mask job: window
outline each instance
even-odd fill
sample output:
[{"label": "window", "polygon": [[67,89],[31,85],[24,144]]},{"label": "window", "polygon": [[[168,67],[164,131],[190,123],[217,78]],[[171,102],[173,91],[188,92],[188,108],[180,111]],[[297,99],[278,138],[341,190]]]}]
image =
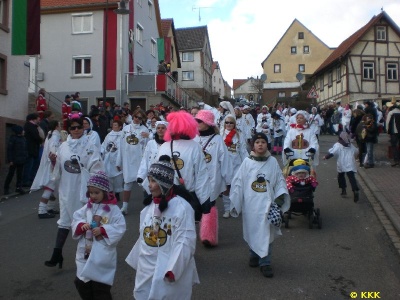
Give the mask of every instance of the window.
[{"label": "window", "polygon": [[296,46],[292,46],[291,49],[291,54],[296,54],[297,52],[297,47]]},{"label": "window", "polygon": [[341,65],[337,66],[336,71],[336,80],[337,82],[341,81],[341,66],[339,66]]},{"label": "window", "polygon": [[387,80],[390,81],[397,81],[398,79],[398,64],[396,63],[387,63]]},{"label": "window", "polygon": [[386,27],[387,26],[377,26],[376,29],[376,40],[379,41],[385,41],[387,40]]},{"label": "window", "polygon": [[187,81],[193,81],[194,79],[194,71],[183,71],[182,74],[182,80]]},{"label": "window", "polygon": [[274,64],[274,73],[281,73],[281,64]]},{"label": "window", "polygon": [[182,57],[182,61],[194,61],[194,53],[192,52],[183,52]]},{"label": "window", "polygon": [[91,74],[91,56],[74,56],[73,59],[74,64],[73,73],[74,76],[90,76]]},{"label": "window", "polygon": [[142,45],[143,43],[143,26],[142,26],[138,23],[136,27],[136,41],[140,44]]},{"label": "window", "polygon": [[151,55],[154,57],[156,57],[157,47],[157,43],[155,39],[153,38],[151,38]]},{"label": "window", "polygon": [[374,80],[374,62],[363,62],[363,79],[366,80]]},{"label": "window", "polygon": [[286,93],[284,92],[279,92],[278,95],[279,99],[280,98],[286,97]]},{"label": "window", "polygon": [[331,87],[333,83],[333,74],[332,70],[329,70],[328,75],[328,87]]},{"label": "window", "polygon": [[304,46],[303,49],[303,53],[308,54],[309,52],[309,46]]},{"label": "window", "polygon": [[91,13],[87,13],[83,14],[72,14],[72,34],[79,34],[92,33],[93,31],[93,14]]},{"label": "window", "polygon": [[304,32],[298,32],[298,39],[304,39]]},{"label": "window", "polygon": [[151,20],[153,16],[153,3],[150,1],[148,1],[148,15]]},{"label": "window", "polygon": [[302,72],[300,73],[305,72],[305,65],[303,64],[299,64],[299,72]]},{"label": "window", "polygon": [[0,0],[0,29],[5,30],[3,31],[9,32],[8,21],[9,5],[8,7],[9,0]]},{"label": "window", "polygon": [[0,53],[0,94],[2,94],[6,95],[7,93],[7,56],[4,55]]},{"label": "window", "polygon": [[323,91],[324,89],[324,78],[322,75],[319,80],[319,87],[320,91]]}]

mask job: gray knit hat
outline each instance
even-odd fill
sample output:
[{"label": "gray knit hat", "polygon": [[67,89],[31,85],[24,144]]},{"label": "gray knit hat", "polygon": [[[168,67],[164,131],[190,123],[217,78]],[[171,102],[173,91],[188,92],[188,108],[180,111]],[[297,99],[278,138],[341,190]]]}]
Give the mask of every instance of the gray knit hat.
[{"label": "gray knit hat", "polygon": [[162,155],[159,159],[159,161],[151,165],[148,174],[148,176],[150,176],[157,182],[161,189],[163,194],[165,195],[168,190],[173,186],[174,180],[174,174],[175,174],[174,170],[170,161],[172,159],[167,155]]}]

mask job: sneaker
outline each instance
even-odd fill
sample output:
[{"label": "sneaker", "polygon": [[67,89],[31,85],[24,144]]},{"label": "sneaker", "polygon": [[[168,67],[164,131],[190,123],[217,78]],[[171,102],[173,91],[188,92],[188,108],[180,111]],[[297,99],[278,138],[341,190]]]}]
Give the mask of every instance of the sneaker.
[{"label": "sneaker", "polygon": [[54,218],[55,216],[54,214],[48,213],[44,213],[42,214],[38,214],[38,218],[41,219],[45,219]]},{"label": "sneaker", "polygon": [[229,211],[225,211],[223,215],[223,219],[224,218],[226,219],[230,217],[230,212]]},{"label": "sneaker", "polygon": [[359,191],[354,191],[354,201],[355,203],[358,202],[359,198]]},{"label": "sneaker", "polygon": [[264,277],[268,277],[269,278],[273,277],[274,274],[271,266],[269,265],[265,265],[267,266],[262,266],[261,265],[260,270]]},{"label": "sneaker", "polygon": [[61,213],[57,210],[55,209],[51,209],[47,211],[49,214],[54,214],[55,215]]},{"label": "sneaker", "polygon": [[123,208],[122,206],[121,211],[121,212],[123,215],[127,215],[128,213],[128,212],[127,208]]},{"label": "sneaker", "polygon": [[251,256],[249,260],[249,266],[252,267],[258,267],[259,265],[259,258],[257,257]]}]

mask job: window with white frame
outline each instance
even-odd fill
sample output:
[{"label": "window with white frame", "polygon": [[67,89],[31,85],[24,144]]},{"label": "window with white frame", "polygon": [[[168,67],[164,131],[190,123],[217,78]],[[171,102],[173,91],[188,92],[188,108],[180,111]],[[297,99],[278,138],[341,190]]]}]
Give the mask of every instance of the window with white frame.
[{"label": "window with white frame", "polygon": [[142,25],[138,23],[137,22],[136,31],[136,41],[140,44],[142,45],[143,43],[143,29],[144,29]]},{"label": "window with white frame", "polygon": [[331,70],[329,70],[328,75],[328,87],[331,87],[333,83],[333,71]]},{"label": "window with white frame", "polygon": [[379,41],[386,41],[387,39],[386,26],[376,26],[376,40]]},{"label": "window with white frame", "polygon": [[153,38],[151,38],[151,55],[154,57],[156,57],[157,47],[157,43],[155,39]]},{"label": "window with white frame", "polygon": [[297,47],[296,46],[292,46],[291,49],[291,54],[296,54],[297,52]]},{"label": "window with white frame", "polygon": [[305,73],[305,65],[303,64],[299,64],[299,72],[303,73],[304,71]]},{"label": "window with white frame", "polygon": [[304,39],[304,32],[298,32],[298,39]]},{"label": "window with white frame", "polygon": [[284,92],[278,92],[278,97],[281,98],[286,97],[286,93]]},{"label": "window with white frame", "polygon": [[281,64],[274,64],[274,73],[281,73]]},{"label": "window with white frame", "polygon": [[182,80],[185,81],[193,81],[194,79],[194,71],[182,71]]},{"label": "window with white frame", "polygon": [[72,34],[82,34],[93,33],[93,13],[81,13],[77,14],[72,14]]},{"label": "window with white frame", "polygon": [[151,20],[153,16],[153,3],[149,0],[148,3],[148,15]]},{"label": "window with white frame", "polygon": [[339,64],[336,69],[336,80],[337,82],[341,81],[341,67]]},{"label": "window with white frame", "polygon": [[7,94],[7,56],[4,55],[0,53],[0,94]]},{"label": "window with white frame", "polygon": [[397,81],[398,79],[398,64],[396,63],[387,63],[387,80],[390,81]]},{"label": "window with white frame", "polygon": [[85,56],[73,56],[73,76],[77,76],[82,77],[87,76],[91,76],[91,56],[87,55],[83,55]]},{"label": "window with white frame", "polygon": [[362,63],[363,69],[363,79],[366,80],[374,80],[374,62],[364,62]]},{"label": "window with white frame", "polygon": [[303,53],[308,54],[309,54],[310,50],[309,52],[310,49],[309,46],[303,46]]},{"label": "window with white frame", "polygon": [[324,89],[324,79],[323,75],[322,75],[319,80],[319,87],[320,91],[323,91]]},{"label": "window with white frame", "polygon": [[183,52],[182,55],[182,61],[194,61],[194,52]]},{"label": "window with white frame", "polygon": [[9,31],[8,24],[9,0],[0,0],[0,29],[2,29],[6,31],[7,32]]}]

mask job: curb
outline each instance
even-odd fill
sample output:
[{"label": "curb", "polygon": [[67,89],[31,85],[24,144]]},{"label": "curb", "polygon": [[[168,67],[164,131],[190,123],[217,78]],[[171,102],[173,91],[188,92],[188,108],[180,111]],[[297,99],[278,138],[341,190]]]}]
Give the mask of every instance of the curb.
[{"label": "curb", "polygon": [[384,211],[387,216],[397,231],[399,234],[400,232],[400,217],[395,211],[393,207],[386,198],[380,190],[373,182],[371,179],[369,179],[364,169],[360,168],[359,167],[358,172],[360,176],[366,184],[369,189],[372,193],[377,201],[380,204]]}]

